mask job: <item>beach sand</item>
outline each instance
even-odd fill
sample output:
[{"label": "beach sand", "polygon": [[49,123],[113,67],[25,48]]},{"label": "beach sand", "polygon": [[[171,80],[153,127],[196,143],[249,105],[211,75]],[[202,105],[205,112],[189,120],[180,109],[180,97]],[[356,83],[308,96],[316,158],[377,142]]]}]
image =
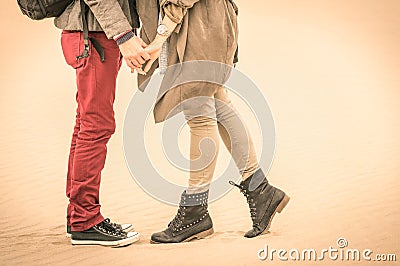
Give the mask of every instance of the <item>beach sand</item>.
[{"label": "beach sand", "polygon": [[[252,226],[245,198],[236,189],[209,206],[215,227],[215,234],[209,239],[174,245],[151,245],[149,239],[151,234],[164,228],[176,212],[176,208],[159,202],[141,190],[131,177],[124,158],[122,142],[122,131],[125,112],[131,97],[136,91],[136,80],[125,65],[121,68],[115,105],[117,129],[108,146],[108,158],[102,176],[101,193],[102,213],[118,222],[131,222],[142,237],[140,241],[128,247],[116,249],[93,246],[72,246],[65,236],[65,182],[67,159],[75,112],[75,73],[64,61],[60,45],[60,31],[52,25],[52,20],[34,22],[21,15],[15,3],[5,2],[0,10],[2,40],[1,49],[1,73],[0,121],[2,129],[0,143],[0,265],[223,265],[368,265],[374,262],[334,261],[327,257],[322,261],[282,261],[277,257],[263,261],[258,259],[257,252],[266,246],[272,249],[338,248],[336,242],[341,236],[348,241],[348,248],[371,249],[374,254],[397,254],[397,262],[380,262],[379,265],[398,265],[400,258],[400,195],[399,191],[400,157],[400,2],[396,0],[303,1],[251,1],[237,0],[240,10],[240,62],[237,68],[249,76],[263,91],[273,112],[276,126],[276,154],[269,176],[270,182],[283,189],[292,197],[283,214],[276,215],[269,234],[246,240],[242,235]],[[168,162],[160,155],[158,168],[165,176]],[[148,123],[149,138],[157,138],[158,127]],[[229,158],[227,152],[221,147],[221,162]],[[185,173],[180,173],[179,182],[185,184]],[[185,134],[182,145],[187,146],[188,138]],[[256,136],[256,145],[262,141]]]}]

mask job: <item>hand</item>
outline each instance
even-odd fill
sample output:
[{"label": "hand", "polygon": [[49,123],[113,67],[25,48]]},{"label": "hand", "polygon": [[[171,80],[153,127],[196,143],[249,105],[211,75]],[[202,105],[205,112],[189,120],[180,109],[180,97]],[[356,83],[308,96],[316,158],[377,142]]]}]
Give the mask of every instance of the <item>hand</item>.
[{"label": "hand", "polygon": [[146,52],[144,48],[146,48],[147,44],[140,38],[138,36],[134,36],[134,37],[125,42],[120,45],[119,46],[121,53],[125,60],[127,64],[131,69],[132,73],[136,70],[141,70],[142,66],[146,61],[150,59],[150,55]]},{"label": "hand", "polygon": [[[153,63],[157,60],[161,53],[162,47],[164,43],[167,39],[170,36],[161,35],[157,34],[155,38],[145,49],[145,50],[150,56],[150,60],[146,65],[144,70],[138,70],[138,73],[144,75],[149,71]],[[168,30],[169,34],[167,35],[171,34],[176,27],[177,23],[171,20],[168,16],[164,16],[164,17],[161,24],[165,25]]]},{"label": "hand", "polygon": [[161,53],[163,44],[166,40],[166,37],[165,37],[158,35],[157,35],[153,41],[145,48],[145,51],[150,55],[150,59],[146,65],[144,70],[142,72],[138,71],[139,74],[142,74],[146,75],[146,74],[150,69],[152,65],[159,57]]}]

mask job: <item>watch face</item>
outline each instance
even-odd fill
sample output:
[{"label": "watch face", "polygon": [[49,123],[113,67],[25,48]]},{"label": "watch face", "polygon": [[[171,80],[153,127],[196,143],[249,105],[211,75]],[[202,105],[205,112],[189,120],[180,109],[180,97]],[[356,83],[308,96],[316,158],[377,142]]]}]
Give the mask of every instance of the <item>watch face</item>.
[{"label": "watch face", "polygon": [[167,31],[167,27],[165,25],[161,24],[162,25],[159,25],[157,29],[157,33],[161,35],[165,34]]}]

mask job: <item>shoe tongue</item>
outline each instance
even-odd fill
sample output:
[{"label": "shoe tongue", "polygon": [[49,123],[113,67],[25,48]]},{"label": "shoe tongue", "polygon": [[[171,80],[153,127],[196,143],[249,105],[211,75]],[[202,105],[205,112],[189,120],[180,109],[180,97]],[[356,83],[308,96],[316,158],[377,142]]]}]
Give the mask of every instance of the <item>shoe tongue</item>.
[{"label": "shoe tongue", "polygon": [[265,178],[265,176],[262,170],[260,169],[258,169],[253,175],[244,181],[242,182],[249,182],[248,185],[248,189],[249,191],[253,191],[262,183]]},{"label": "shoe tongue", "polygon": [[102,226],[106,229],[110,231],[115,231],[116,229],[108,222],[110,221],[105,221],[108,219],[106,219],[102,222]]}]

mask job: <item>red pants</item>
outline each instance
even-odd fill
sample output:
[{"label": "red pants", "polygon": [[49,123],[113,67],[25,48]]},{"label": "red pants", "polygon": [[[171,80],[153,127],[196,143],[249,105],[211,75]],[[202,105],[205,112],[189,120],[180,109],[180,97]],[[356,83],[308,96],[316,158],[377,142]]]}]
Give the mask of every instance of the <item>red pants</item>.
[{"label": "red pants", "polygon": [[121,66],[121,55],[118,47],[114,40],[110,40],[101,32],[91,32],[89,36],[95,38],[101,45],[105,52],[105,61],[101,62],[98,53],[91,44],[89,57],[77,60],[76,56],[81,55],[83,48],[83,36],[82,32],[63,31],[61,39],[62,48],[66,62],[76,70],[77,90],[76,98],[78,105],[76,115],[76,121],[72,138],[69,158],[66,189],[66,194],[69,199],[67,211],[67,225],[72,226],[72,231],[81,231],[86,230],[104,220],[100,212],[99,191],[101,176],[101,171],[104,167],[107,149],[106,145],[115,130],[115,124],[113,106],[115,95],[117,73]]}]

